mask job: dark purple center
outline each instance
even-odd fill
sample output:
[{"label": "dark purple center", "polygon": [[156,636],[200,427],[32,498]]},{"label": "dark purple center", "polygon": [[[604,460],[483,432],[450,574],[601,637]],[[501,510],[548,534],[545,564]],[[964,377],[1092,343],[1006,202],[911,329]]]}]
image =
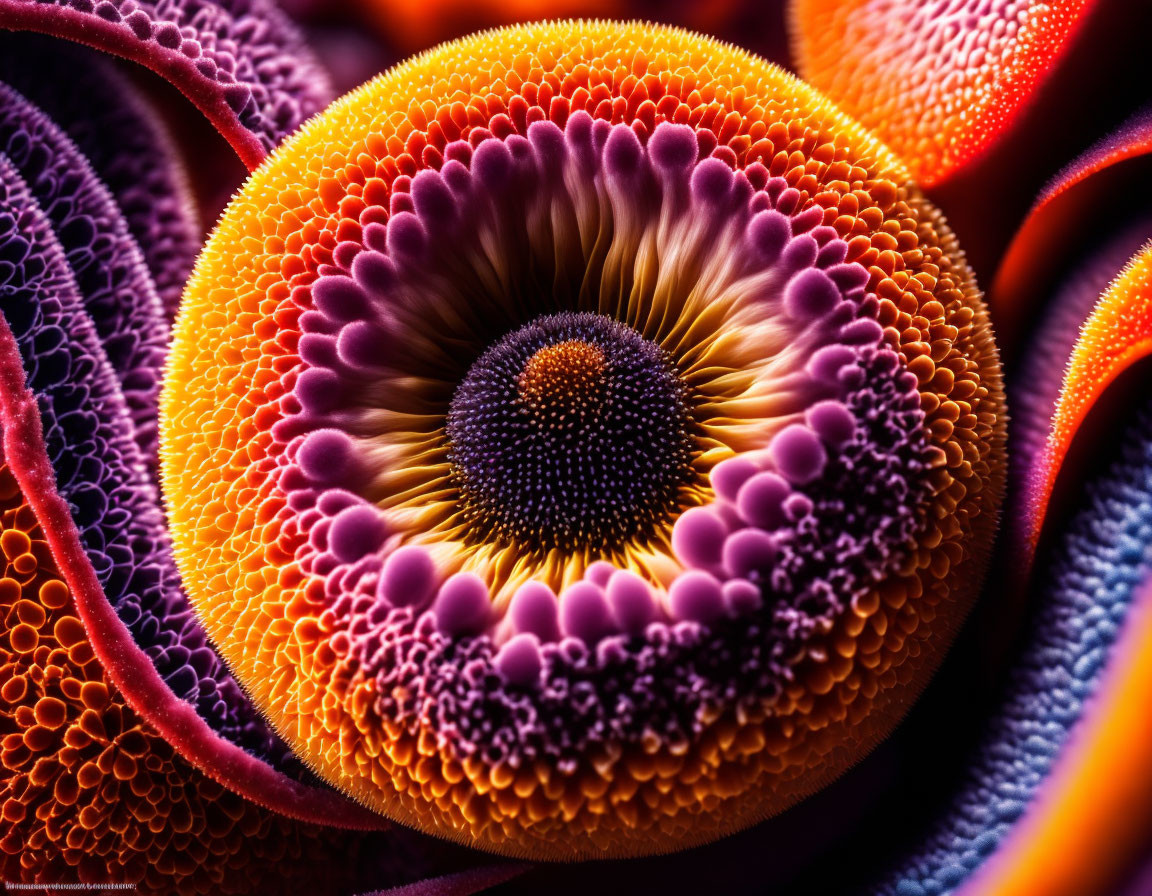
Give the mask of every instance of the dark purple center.
[{"label": "dark purple center", "polygon": [[628,326],[599,314],[570,312],[541,317],[503,337],[474,363],[452,397],[447,424],[450,462],[465,512],[477,539],[519,544],[530,550],[607,551],[648,535],[675,520],[680,490],[692,477],[693,438],[688,390],[667,354]]}]

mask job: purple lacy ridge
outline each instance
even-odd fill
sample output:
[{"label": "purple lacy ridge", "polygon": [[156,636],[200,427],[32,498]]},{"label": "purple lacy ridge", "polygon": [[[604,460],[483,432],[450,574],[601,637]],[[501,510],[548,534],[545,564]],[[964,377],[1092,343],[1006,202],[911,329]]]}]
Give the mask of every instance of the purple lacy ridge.
[{"label": "purple lacy ridge", "polygon": [[[792,676],[791,661],[844,610],[885,576],[922,525],[931,459],[915,376],[901,369],[898,354],[883,343],[876,298],[864,295],[867,271],[845,261],[847,247],[816,209],[800,210],[798,193],[757,165],[735,175],[721,160],[699,159],[696,137],[689,128],[662,123],[644,148],[631,130],[577,114],[562,132],[550,123],[533,124],[527,138],[480,135],[475,146],[452,144],[442,169],[397,182],[390,211],[365,212],[364,247],[342,243],[310,293],[315,306],[301,317],[301,373],[272,434],[287,445],[280,482],[310,542],[297,555],[305,572],[324,579],[331,603],[324,618],[354,680],[375,680],[377,715],[412,729],[429,728],[459,757],[478,756],[491,763],[547,757],[559,770],[572,769],[590,744],[649,740],[686,745],[718,711],[771,705]],[[446,346],[424,361],[444,382],[426,393],[426,414],[446,416],[454,385],[489,342],[547,312],[595,310],[581,291],[599,270],[626,297],[632,284],[605,240],[580,230],[581,219],[631,234],[650,210],[660,229],[684,223],[700,277],[710,251],[722,252],[755,287],[741,313],[772,319],[802,344],[792,370],[773,374],[805,400],[761,450],[744,452],[711,470],[716,501],[681,514],[670,546],[686,568],[663,598],[636,575],[598,562],[558,600],[546,586],[529,582],[514,595],[506,626],[495,631],[486,585],[472,573],[457,573],[442,583],[428,550],[403,540],[357,489],[368,467],[355,439],[366,435],[355,405],[381,376],[410,374],[421,344]],[[517,244],[537,252],[523,268],[483,269],[482,245],[496,245],[493,257],[515,257]],[[486,278],[514,296],[501,319],[476,293]],[[466,284],[467,302],[448,310],[437,306],[445,283]],[[534,218],[518,197],[541,195],[548,215]],[[696,393],[707,388],[706,375],[694,370],[683,376]],[[643,312],[631,310],[623,321],[647,336]],[[414,311],[437,340],[420,340]],[[419,292],[406,305],[405,283],[418,283]],[[688,368],[690,347],[673,360]],[[843,496],[862,494],[861,502],[846,507]]]},{"label": "purple lacy ridge", "polygon": [[281,140],[333,99],[327,77],[293,24],[270,0],[177,0],[173,2],[141,0],[60,0],[51,3],[34,0],[0,0],[0,27],[15,30],[32,30],[74,40],[143,64],[176,85],[208,117],[250,169],[254,169]]},{"label": "purple lacy ridge", "polygon": [[63,249],[17,169],[0,154],[0,308],[21,352],[27,384],[39,405],[47,454],[61,496],[67,501],[82,544],[106,598],[167,687],[170,699],[187,702],[220,734],[264,760],[300,776],[303,770],[264,722],[215,653],[180,588],[155,488],[149,479],[132,436],[125,405],[91,323],[83,307]]},{"label": "purple lacy ridge", "polygon": [[146,463],[154,470],[157,462],[157,404],[167,333],[162,309],[142,258],[113,199],[76,147],[41,110],[7,85],[0,83],[0,151],[19,172],[38,206],[44,210],[80,293],[85,313],[94,324],[105,354],[117,379],[132,422],[135,440]]},{"label": "purple lacy ridge", "polygon": [[[0,77],[43,110],[77,146],[112,195],[146,263],[168,320],[173,320],[186,282],[200,248],[202,228],[180,154],[158,114],[132,83],[109,60],[82,48],[68,47],[53,39],[24,34],[0,34]],[[50,72],[41,62],[51,54]]]},{"label": "purple lacy ridge", "polygon": [[[125,412],[91,326],[81,306],[63,255],[47,222],[10,163],[0,155],[0,279],[0,299],[5,319],[0,322],[0,412],[6,457],[31,504],[72,593],[98,658],[134,709],[195,766],[234,791],[295,818],[346,827],[377,827],[380,820],[335,794],[296,782],[213,731],[190,704],[177,700],[149,657],[136,643],[107,598],[74,515],[105,499],[85,485],[100,478],[100,458],[65,452],[78,466],[66,477],[51,461],[51,441],[61,442],[65,429],[91,430],[90,447],[111,450],[108,461],[123,466],[123,457],[134,452]],[[127,483],[107,496],[115,502],[98,515],[118,533],[162,523],[154,504],[144,500],[148,487]],[[54,420],[51,412],[55,403],[81,405]],[[103,401],[110,416],[102,425],[93,411]],[[32,352],[21,351],[19,333],[32,342]],[[148,583],[156,564],[140,565]],[[134,501],[143,512],[139,518],[130,513]],[[39,379],[41,395],[28,387]],[[145,530],[145,538],[163,538]],[[66,320],[67,330],[52,323]],[[74,500],[64,499],[71,487]]]}]

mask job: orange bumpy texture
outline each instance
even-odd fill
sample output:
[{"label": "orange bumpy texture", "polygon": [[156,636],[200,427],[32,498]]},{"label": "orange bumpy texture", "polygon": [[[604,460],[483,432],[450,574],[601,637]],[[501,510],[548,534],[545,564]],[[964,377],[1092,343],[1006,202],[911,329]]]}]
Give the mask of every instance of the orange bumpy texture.
[{"label": "orange bumpy texture", "polygon": [[879,4],[866,0],[795,0],[791,11],[795,56],[799,73],[882,138],[905,162],[923,185],[938,183],[990,145],[1004,131],[1057,60],[1091,5],[1093,0],[996,0],[992,3],[901,0]]},{"label": "orange bumpy texture", "polygon": [[129,707],[100,666],[35,518],[9,468],[0,461],[0,550],[3,554],[0,601],[5,633],[0,638],[0,851],[0,876],[9,881],[117,883],[133,884],[143,893],[247,893],[295,868],[302,869],[308,855],[332,843],[312,839],[311,829],[262,810],[194,770]]},{"label": "orange bumpy texture", "polygon": [[[162,408],[163,470],[173,535],[184,580],[217,645],[288,743],[325,779],[390,817],[427,831],[507,854],[555,857],[649,854],[706,841],[780,811],[841,773],[889,731],[923,685],[975,595],[994,530],[1003,484],[1003,401],[997,355],[980,296],[952,235],[892,154],[823,99],[788,74],[742,51],[679,30],[632,24],[568,22],[498,30],[444,46],[399,67],[339,101],[275,154],[231,204],[196,268],[179,318]],[[300,297],[341,240],[360,240],[363,222],[381,220],[396,176],[441,165],[445,145],[483,127],[500,137],[546,118],[562,125],[576,109],[634,128],[643,140],[661,120],[687,123],[718,138],[715,155],[738,167],[758,161],[790,183],[849,243],[849,259],[867,267],[885,335],[917,378],[936,461],[933,499],[901,566],[867,598],[854,603],[820,645],[798,663],[796,684],[761,713],[722,713],[695,743],[670,745],[653,736],[643,749],[623,752],[608,743],[568,775],[544,764],[516,769],[457,759],[428,728],[401,726],[374,713],[373,680],[359,679],[325,607],[325,582],[304,576],[295,559],[306,539],[276,482],[277,453],[284,449],[269,434],[298,370]]]}]

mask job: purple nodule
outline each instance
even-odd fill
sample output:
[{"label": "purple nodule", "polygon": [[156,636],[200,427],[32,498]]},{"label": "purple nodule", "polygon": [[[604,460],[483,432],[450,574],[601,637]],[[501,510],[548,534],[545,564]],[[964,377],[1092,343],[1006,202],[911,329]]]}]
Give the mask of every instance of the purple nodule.
[{"label": "purple nodule", "polygon": [[725,540],[723,547],[723,566],[728,575],[739,578],[747,577],[752,572],[768,569],[777,555],[778,547],[776,540],[769,534],[758,528],[746,528],[734,533]]},{"label": "purple nodule", "polygon": [[386,365],[390,347],[386,332],[368,321],[357,321],[348,324],[341,329],[335,345],[335,351],[340,361],[351,367],[366,371]]},{"label": "purple nodule", "polygon": [[387,535],[387,527],[379,511],[375,508],[366,504],[346,508],[339,512],[332,522],[328,540],[329,550],[342,563],[353,563],[365,556],[378,550]]},{"label": "purple nodule", "polygon": [[356,447],[351,438],[344,432],[334,429],[321,429],[310,432],[300,446],[296,459],[304,474],[311,480],[319,484],[332,485],[349,483],[356,478],[358,468]]},{"label": "purple nodule", "polygon": [[312,310],[304,312],[300,315],[299,322],[300,331],[304,334],[333,335],[339,330],[339,324],[320,311]]},{"label": "purple nodule", "polygon": [[449,577],[440,588],[433,610],[438,629],[443,633],[451,636],[474,635],[482,632],[488,627],[492,617],[491,601],[487,585],[479,576],[470,572],[458,572]]},{"label": "purple nodule", "polygon": [[337,321],[349,321],[365,316],[368,312],[369,305],[367,296],[355,279],[341,275],[327,275],[319,278],[312,286],[312,295],[314,306],[326,316]]},{"label": "purple nodule", "polygon": [[598,560],[591,564],[585,571],[584,578],[601,588],[606,587],[609,581],[618,570],[611,562],[603,560]]},{"label": "purple nodule", "polygon": [[566,635],[582,640],[587,644],[594,644],[602,638],[615,632],[615,626],[606,597],[601,589],[587,581],[578,581],[565,590],[560,603],[562,629]]},{"label": "purple nodule", "polygon": [[518,588],[510,602],[509,615],[518,632],[535,634],[541,641],[548,642],[558,641],[561,635],[559,624],[559,607],[557,598],[550,587],[538,581],[533,580],[525,583]]},{"label": "purple nodule", "polygon": [[719,517],[706,507],[695,507],[687,510],[678,518],[674,526],[672,536],[672,548],[678,559],[685,565],[705,567],[714,566],[720,562],[722,550],[727,533],[727,527]]},{"label": "purple nodule", "polygon": [[831,278],[844,292],[848,292],[865,287],[869,281],[870,275],[867,269],[858,263],[840,263],[827,268],[826,272]]},{"label": "purple nodule", "polygon": [[804,494],[798,492],[794,492],[785,499],[783,506],[784,512],[789,521],[794,523],[811,514],[814,509],[814,504],[811,498]]},{"label": "purple nodule", "polygon": [[834,344],[823,347],[815,351],[806,365],[806,371],[814,380],[833,385],[838,383],[840,370],[855,361],[856,353],[847,345]]},{"label": "purple nodule", "polygon": [[759,587],[747,579],[735,578],[725,582],[722,587],[723,598],[729,613],[734,616],[740,616],[752,613],[761,608],[763,600]]},{"label": "purple nodule", "polygon": [[[450,160],[445,162],[440,171],[440,175],[447,187],[454,193],[463,193],[467,191],[470,185],[472,176],[465,162]],[[457,144],[468,150],[467,144],[457,140]]]},{"label": "purple nodule", "polygon": [[388,223],[387,230],[387,248],[390,255],[397,258],[402,257],[417,258],[423,254],[426,242],[426,233],[420,220],[415,214],[408,212],[401,212],[392,216]]},{"label": "purple nodule", "polygon": [[[387,253],[387,229],[386,224],[387,216],[383,216],[385,221],[367,219],[368,209],[361,218],[364,223],[362,234],[362,242],[366,248],[383,253]],[[406,182],[402,187],[399,182],[408,178],[401,175],[393,185],[393,189],[388,202],[388,216],[394,216],[404,212],[415,213],[416,209],[412,195],[408,190],[411,184]]]},{"label": "purple nodule", "polygon": [[749,459],[742,457],[732,457],[717,464],[710,473],[710,482],[717,495],[727,501],[734,502],[740,489],[746,481],[760,471],[758,466]]},{"label": "purple nodule", "polygon": [[543,169],[548,172],[559,175],[567,155],[567,147],[563,131],[552,121],[538,121],[530,124],[527,130],[527,136],[535,151]]},{"label": "purple nodule", "polygon": [[775,263],[792,237],[791,224],[786,216],[775,210],[766,210],[758,213],[752,217],[748,225],[748,241],[756,249],[762,264],[770,265]]},{"label": "purple nodule", "polygon": [[[821,234],[817,229],[824,217],[824,210],[822,206],[812,205],[800,212],[793,214],[791,224],[794,235],[811,232],[811,236],[816,240],[818,244],[822,243]],[[830,229],[832,236],[836,236],[836,232]]]},{"label": "purple nodule", "polygon": [[643,149],[635,133],[630,127],[613,128],[604,147],[603,156],[605,171],[611,176],[622,178],[633,177],[636,173],[643,158]]},{"label": "purple nodule", "polygon": [[783,511],[783,502],[792,491],[788,482],[780,476],[771,472],[761,472],[752,477],[740,488],[737,498],[737,507],[742,519],[751,525],[764,529],[775,529],[787,521]]},{"label": "purple nodule", "polygon": [[437,223],[448,223],[455,219],[458,203],[440,173],[426,168],[413,178],[411,192],[417,216]]},{"label": "purple nodule", "polygon": [[[316,504],[316,510],[321,514],[328,516],[335,516],[345,509],[363,504],[363,499],[349,491],[334,488],[323,491]],[[302,517],[301,522],[305,522]]]},{"label": "purple nodule", "polygon": [[838,238],[834,229],[827,228],[820,229],[831,229],[833,238],[823,245],[818,254],[816,263],[819,268],[826,269],[843,262],[847,255],[849,245],[843,240]]},{"label": "purple nodule", "polygon": [[[809,234],[801,234],[792,238],[784,248],[780,258],[780,264],[786,271],[797,272],[811,268],[815,263],[818,253],[818,245],[815,239]],[[793,226],[797,219],[793,219]]]},{"label": "purple nodule", "polygon": [[539,640],[534,634],[525,632],[514,636],[501,647],[495,658],[495,665],[498,672],[509,684],[525,686],[538,682],[542,666],[542,660]]},{"label": "purple nodule", "polygon": [[786,285],[784,293],[784,309],[789,316],[798,320],[808,320],[820,317],[832,310],[841,299],[840,290],[827,274],[817,268],[808,268],[795,275]]},{"label": "purple nodule", "polygon": [[475,148],[471,164],[471,172],[489,189],[497,189],[509,180],[513,162],[510,151],[501,140],[484,140]]},{"label": "purple nodule", "polygon": [[691,570],[680,575],[672,584],[668,591],[670,612],[677,621],[686,621],[706,624],[716,621],[725,614],[725,605],[721,583],[717,578],[702,570]]},{"label": "purple nodule", "polygon": [[770,455],[780,473],[792,483],[803,484],[813,481],[823,470],[827,461],[827,453],[822,443],[811,429],[801,424],[793,424],[786,427],[773,438],[769,448]]},{"label": "purple nodule", "polygon": [[417,546],[405,546],[397,549],[387,557],[380,575],[377,594],[394,606],[423,607],[431,599],[436,588],[438,575],[434,562],[427,551]]},{"label": "purple nodule", "polygon": [[675,124],[665,121],[657,125],[649,139],[648,152],[655,166],[663,171],[670,173],[684,173],[696,162],[699,152],[699,146],[695,132],[690,126]]},{"label": "purple nodule", "polygon": [[700,162],[693,171],[690,180],[690,188],[693,196],[698,202],[713,203],[723,202],[729,195],[732,189],[734,179],[732,170],[722,160],[709,158]]},{"label": "purple nodule", "polygon": [[386,292],[394,286],[396,278],[396,270],[390,259],[384,254],[374,251],[361,251],[354,258],[352,264],[352,276],[356,283],[370,294],[375,295]]},{"label": "purple nodule", "polygon": [[327,520],[322,520],[308,530],[308,541],[310,546],[315,552],[322,553],[327,549],[329,542],[328,537],[331,526],[331,521]]},{"label": "purple nodule", "polygon": [[866,318],[853,321],[840,329],[840,342],[851,345],[865,345],[879,342],[882,336],[883,330],[877,321]]},{"label": "purple nodule", "polygon": [[338,405],[342,386],[341,378],[332,370],[318,367],[306,369],[298,376],[293,392],[306,412],[318,414],[323,414],[334,409]]},{"label": "purple nodule", "polygon": [[330,336],[317,333],[307,332],[300,337],[298,345],[298,352],[301,359],[310,367],[332,367],[338,362],[338,358],[335,339]]},{"label": "purple nodule", "polygon": [[455,162],[467,166],[470,162],[473,152],[472,148],[467,141],[462,139],[453,141],[445,146],[443,154],[446,161],[446,166],[450,162]]},{"label": "purple nodule", "polygon": [[635,635],[643,633],[647,625],[655,619],[656,613],[655,598],[649,585],[643,578],[629,570],[618,570],[607,585],[606,594],[612,613],[620,629],[626,633]]},{"label": "purple nodule", "polygon": [[854,416],[843,403],[833,400],[819,401],[806,411],[805,418],[807,423],[823,441],[835,447],[842,445],[850,440],[856,432],[856,422]]}]

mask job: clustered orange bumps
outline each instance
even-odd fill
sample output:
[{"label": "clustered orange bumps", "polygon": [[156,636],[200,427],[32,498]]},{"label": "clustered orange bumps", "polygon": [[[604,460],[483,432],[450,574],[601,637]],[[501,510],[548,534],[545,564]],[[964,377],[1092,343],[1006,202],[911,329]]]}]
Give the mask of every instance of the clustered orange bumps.
[{"label": "clustered orange bumps", "polygon": [[[781,810],[839,774],[884,736],[923,686],[976,593],[995,527],[1004,474],[1003,396],[997,355],[978,290],[952,235],[893,155],[793,77],[737,49],[670,28],[585,22],[535,25],[482,34],[420,56],[338,102],[277,152],[236,198],[204,252],[184,299],[162,412],[165,487],[181,572],[212,636],[236,673],[294,750],[330,782],[386,815],[418,828],[508,854],[561,857],[657,852],[708,840]],[[339,241],[359,241],[365,224],[385,221],[394,178],[441,165],[446,144],[487,130],[501,138],[546,118],[561,126],[575,109],[632,126],[643,140],[661,120],[685,123],[715,138],[715,156],[738,168],[758,161],[797,189],[849,243],[849,259],[867,267],[886,336],[918,379],[930,440],[938,447],[933,499],[904,563],[868,597],[855,603],[820,645],[798,660],[797,683],[758,713],[725,712],[693,743],[667,744],[654,735],[636,752],[606,743],[569,776],[545,764],[519,769],[459,761],[427,726],[403,727],[374,713],[373,681],[361,678],[324,599],[324,581],[306,577],[294,559],[306,539],[276,482],[278,445],[269,432],[295,379],[301,301]]]},{"label": "clustered orange bumps", "polygon": [[1072,38],[1094,0],[928,0],[899,0],[878,5],[865,0],[796,0],[791,9],[798,72],[886,142],[905,161],[921,184],[929,185],[942,180],[984,150],[1010,124]]},{"label": "clustered orange bumps", "polygon": [[194,770],[128,706],[96,658],[67,586],[61,579],[35,517],[8,466],[0,464],[0,549],[3,553],[0,606],[5,632],[0,638],[0,808],[0,878],[49,883],[133,883],[144,893],[250,893],[259,882],[280,875],[279,862],[290,868],[303,858],[301,826],[261,809]]}]

